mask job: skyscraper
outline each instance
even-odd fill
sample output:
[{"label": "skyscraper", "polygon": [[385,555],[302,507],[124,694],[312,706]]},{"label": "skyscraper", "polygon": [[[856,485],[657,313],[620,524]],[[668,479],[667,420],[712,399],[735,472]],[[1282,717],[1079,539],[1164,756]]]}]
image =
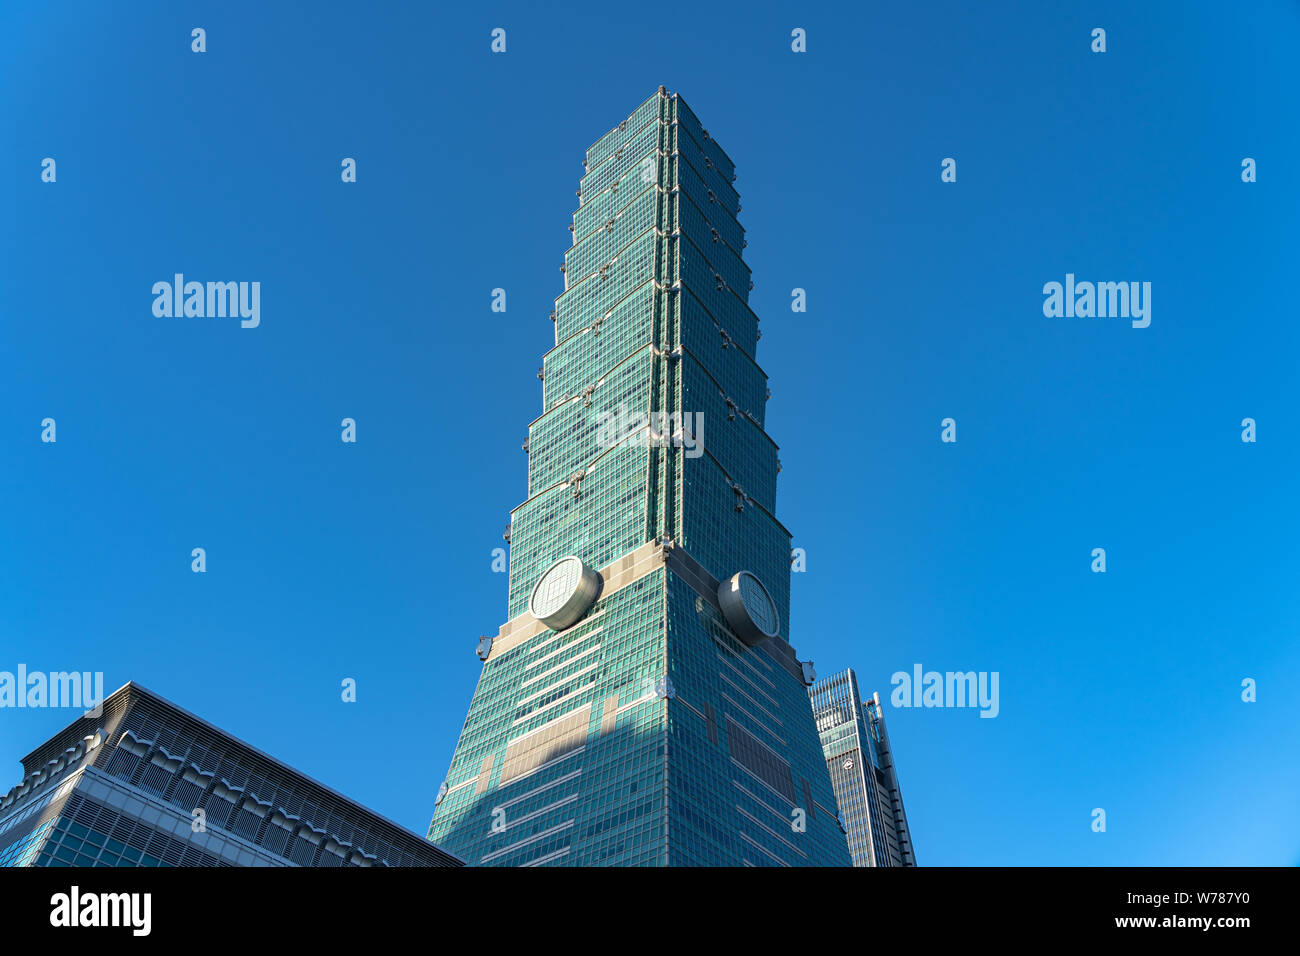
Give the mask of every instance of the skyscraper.
[{"label": "skyscraper", "polygon": [[429,837],[474,865],[850,865],[805,690],[815,675],[789,645],[790,535],[774,516],[778,448],[763,429],[767,377],[755,361],[759,321],[746,303],[751,287],[732,161],[680,98],[662,88],[588,149],[564,265],[564,290],[554,304],[555,346],[543,358],[543,412],[528,429],[528,498],[511,513],[508,620],[477,647],[484,666],[430,825]]},{"label": "skyscraper", "polygon": [[861,697],[855,672],[851,668],[817,682],[809,691],[830,777],[848,836],[854,866],[916,866],[916,862],[878,694],[866,700]]},{"label": "skyscraper", "polygon": [[104,700],[101,713],[83,715],[23,759],[24,779],[0,798],[0,866],[156,867],[163,866],[279,866],[283,867],[462,866],[463,862],[420,837],[272,758],[135,683],[128,683]]}]

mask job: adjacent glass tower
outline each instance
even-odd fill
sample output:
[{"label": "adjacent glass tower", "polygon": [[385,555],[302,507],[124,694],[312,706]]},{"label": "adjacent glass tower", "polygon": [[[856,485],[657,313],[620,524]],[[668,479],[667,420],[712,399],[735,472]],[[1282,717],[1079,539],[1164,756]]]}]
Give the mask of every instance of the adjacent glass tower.
[{"label": "adjacent glass tower", "polygon": [[809,691],[830,777],[847,833],[854,866],[916,866],[916,862],[878,695],[864,701],[860,694],[855,671],[848,669],[816,683]]},{"label": "adjacent glass tower", "polygon": [[543,409],[528,435],[528,498],[511,513],[508,619],[495,636],[480,639],[478,653],[485,663],[446,779],[438,795],[428,837],[473,865],[849,865],[850,859],[806,694],[814,676],[789,645],[790,534],[774,516],[778,448],[764,430],[766,376],[755,360],[759,320],[746,303],[751,286],[732,161],[679,97],[662,88],[588,150],[564,265],[564,288],[552,314],[556,345],[543,358]]}]

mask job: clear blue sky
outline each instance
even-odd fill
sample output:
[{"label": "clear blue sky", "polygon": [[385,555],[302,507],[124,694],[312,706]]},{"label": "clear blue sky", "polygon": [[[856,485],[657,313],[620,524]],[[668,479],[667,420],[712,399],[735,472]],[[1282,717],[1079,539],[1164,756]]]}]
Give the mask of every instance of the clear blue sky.
[{"label": "clear blue sky", "polygon": [[[423,833],[478,677],[475,641],[505,618],[506,576],[490,569],[510,509],[525,498],[525,426],[540,410],[539,380],[584,150],[661,84],[682,94],[737,163],[771,395],[767,429],[783,450],[777,512],[809,559],[793,583],[792,642],[824,674],[849,665],[884,696],[897,669],[999,671],[1002,712],[990,721],[967,709],[889,710],[888,719],[921,864],[1295,864],[1300,861],[1300,623],[1296,429],[1299,7],[1277,0],[1257,4],[961,3],[692,5],[669,15],[626,2],[545,13],[520,2],[481,12],[434,4],[6,3],[0,30],[0,670],[103,670],[111,688],[133,679],[396,820]],[[262,323],[153,317],[151,285],[178,272],[199,280],[260,280]],[[1043,317],[1041,287],[1065,277],[1152,282],[1152,323]],[[18,758],[72,719],[68,711],[0,711],[1,790],[19,780]],[[341,158],[357,158],[358,183],[340,183]],[[958,183],[939,182],[942,158],[958,159]],[[941,444],[939,421],[957,419],[958,443]],[[1258,183],[1241,183],[1242,157],[1258,160]],[[1107,549],[1108,573],[1090,573],[1092,548]],[[208,573],[191,573],[191,548],[207,549]],[[342,678],[358,680],[358,703],[340,702]],[[792,28],[807,29],[808,53],[790,52]],[[807,289],[808,313],[790,312],[792,288]],[[358,421],[356,445],[339,441],[342,418]],[[1242,678],[1258,681],[1258,703],[1240,702]],[[207,53],[189,52],[194,26],[207,29]],[[1258,421],[1258,443],[1239,440],[1244,416]],[[489,311],[493,287],[507,289],[507,313]],[[496,26],[507,29],[507,54],[488,51]],[[1089,51],[1094,26],[1107,29],[1107,53]],[[57,419],[57,444],[40,443],[44,417]],[[1107,809],[1107,833],[1090,831],[1092,808]],[[57,159],[57,183],[39,181],[44,157]]]}]

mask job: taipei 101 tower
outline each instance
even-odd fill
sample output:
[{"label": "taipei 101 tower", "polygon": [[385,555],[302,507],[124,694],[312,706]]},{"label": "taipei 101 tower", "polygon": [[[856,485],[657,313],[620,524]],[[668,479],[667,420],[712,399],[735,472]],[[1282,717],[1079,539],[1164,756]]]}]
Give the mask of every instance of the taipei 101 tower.
[{"label": "taipei 101 tower", "polygon": [[509,596],[505,624],[477,645],[483,668],[427,835],[470,865],[850,866],[850,858],[807,692],[816,675],[789,644],[790,534],[776,517],[777,446],[765,431],[766,375],[757,363],[758,319],[747,304],[751,283],[732,161],[683,101],[662,87],[588,149],[564,267],[564,290],[554,303],[555,346],[542,357],[543,412],[528,426],[528,496],[511,512]]}]

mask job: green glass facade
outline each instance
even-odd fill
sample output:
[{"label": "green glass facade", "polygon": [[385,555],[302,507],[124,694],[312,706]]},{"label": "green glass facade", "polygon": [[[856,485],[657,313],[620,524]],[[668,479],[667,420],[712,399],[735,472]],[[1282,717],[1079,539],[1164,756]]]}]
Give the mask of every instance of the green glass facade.
[{"label": "green glass facade", "polygon": [[[528,498],[511,513],[508,622],[478,650],[485,663],[428,831],[430,839],[474,865],[847,865],[851,864],[807,695],[811,672],[789,645],[790,534],[774,516],[778,449],[765,432],[766,375],[755,361],[760,324],[748,305],[750,284],[733,164],[681,99],[661,89],[588,150],[554,320],[556,344],[543,359],[543,414],[529,426]],[[600,593],[575,623],[553,631],[530,614],[530,595],[547,568],[569,554],[600,575]],[[743,570],[757,576],[771,600],[757,619],[776,625],[767,640],[748,639],[720,602],[719,585]]]}]

